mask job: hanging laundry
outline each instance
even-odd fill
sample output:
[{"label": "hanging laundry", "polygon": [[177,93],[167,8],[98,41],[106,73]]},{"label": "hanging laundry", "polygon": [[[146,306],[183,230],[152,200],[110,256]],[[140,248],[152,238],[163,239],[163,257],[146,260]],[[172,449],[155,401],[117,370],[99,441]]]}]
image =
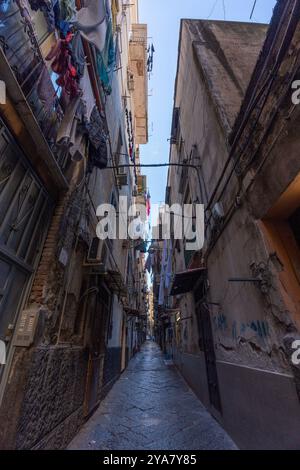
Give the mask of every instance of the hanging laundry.
[{"label": "hanging laundry", "polygon": [[146,210],[148,218],[150,216],[151,208],[151,198],[149,190],[148,190],[147,194],[146,203]]},{"label": "hanging laundry", "polygon": [[131,144],[129,144],[129,156],[132,162],[134,160],[133,155],[133,148]]},{"label": "hanging laundry", "polygon": [[77,9],[76,11],[75,0],[52,0],[57,2],[53,7],[55,18],[55,23],[56,27],[60,32],[63,37],[65,37],[74,30],[72,21],[74,21],[76,17]]},{"label": "hanging laundry", "polygon": [[116,30],[117,22],[117,17],[120,10],[119,1],[120,0],[112,0],[111,4],[112,12],[112,18],[113,32],[117,31]]},{"label": "hanging laundry", "polygon": [[76,17],[77,13],[75,2],[75,0],[61,0],[59,1],[60,5],[60,16],[62,20],[69,21],[74,21]]},{"label": "hanging laundry", "polygon": [[85,66],[84,73],[82,78],[80,81],[80,87],[82,91],[82,96],[81,98],[85,108],[84,115],[87,122],[90,122],[91,116],[96,103],[95,104],[95,99],[91,83],[87,66]]},{"label": "hanging laundry", "polygon": [[72,100],[69,104],[64,114],[64,117],[59,128],[57,136],[57,144],[65,147],[75,145],[76,128],[78,120],[77,110],[80,104],[80,98],[78,97]]},{"label": "hanging laundry", "polygon": [[134,149],[134,141],[133,130],[132,115],[131,111],[128,111],[127,107],[125,111],[126,116],[127,130],[128,140],[129,156],[132,162],[136,161],[135,160]]},{"label": "hanging laundry", "polygon": [[65,92],[69,95],[71,99],[79,95],[80,90],[79,89],[78,78],[76,68],[72,64],[72,58],[71,51],[69,45],[72,38],[72,34],[68,34],[66,39],[61,39],[54,45],[49,53],[45,59],[50,61],[52,61],[51,66],[52,70],[59,76],[56,82],[59,86],[63,87]]},{"label": "hanging laundry", "polygon": [[110,77],[107,69],[104,63],[102,55],[99,53],[97,53],[96,62],[97,60],[97,68],[98,74],[100,78],[103,89],[106,95],[110,95],[112,93],[112,89],[110,83]]},{"label": "hanging laundry", "polygon": [[97,150],[91,142],[89,144],[89,172],[91,172],[94,166],[95,167],[99,169],[103,169],[107,167],[108,161],[108,157],[107,144],[106,140],[103,136],[102,139],[101,144]]},{"label": "hanging laundry", "polygon": [[106,7],[105,0],[86,0],[86,6],[77,11],[75,20],[72,21],[75,27],[79,30],[81,34],[86,40],[94,45],[100,51],[104,50],[105,45],[107,30],[107,20]]},{"label": "hanging laundry", "polygon": [[103,50],[97,52],[97,67],[101,82],[104,90],[106,94],[111,94],[112,89],[110,84],[111,82],[111,74],[115,60],[115,50],[112,30],[112,26],[111,21],[108,22],[105,43]]},{"label": "hanging laundry", "polygon": [[77,71],[77,75],[80,79],[82,76],[83,78],[86,61],[85,53],[84,50],[81,36],[79,31],[77,31],[74,35],[71,42],[70,43],[70,47],[72,54],[72,62]]},{"label": "hanging laundry", "polygon": [[65,37],[71,32],[72,32],[72,24],[69,22],[62,20],[60,20],[57,27],[60,31],[62,36]]},{"label": "hanging laundry", "polygon": [[102,137],[106,138],[106,135],[104,129],[103,120],[98,110],[97,106],[94,106],[94,108],[91,115],[90,121],[87,125],[87,129],[89,138],[92,144],[96,149],[100,147],[102,142]]},{"label": "hanging laundry", "polygon": [[65,112],[64,117],[58,131],[56,142],[59,146],[69,151],[72,161],[81,161],[86,156],[87,135],[86,128],[81,125],[83,117],[83,106],[80,98],[79,97],[70,102]]}]

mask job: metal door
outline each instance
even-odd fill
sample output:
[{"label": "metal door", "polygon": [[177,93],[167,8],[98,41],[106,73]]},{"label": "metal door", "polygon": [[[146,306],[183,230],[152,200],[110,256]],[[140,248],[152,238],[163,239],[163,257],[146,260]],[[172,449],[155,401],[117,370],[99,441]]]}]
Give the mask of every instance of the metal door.
[{"label": "metal door", "polygon": [[207,375],[210,403],[218,412],[222,413],[217,372],[216,361],[213,336],[211,323],[210,312],[208,305],[202,301],[201,301],[196,304],[196,312],[198,325],[199,337],[199,347],[204,352],[205,356]]},{"label": "metal door", "polygon": [[94,288],[95,292],[87,297],[87,312],[88,318],[87,337],[89,352],[88,374],[87,378],[85,404],[85,415],[88,417],[99,404],[101,396],[103,377],[103,370],[106,347],[109,314],[111,306],[111,299],[110,294],[98,278],[98,276],[92,276],[90,280],[90,289]]},{"label": "metal door", "polygon": [[[5,342],[8,353],[19,310],[42,247],[49,221],[51,210],[51,206],[49,198],[41,183],[35,175],[32,169],[0,120],[0,340]],[[0,366],[0,378],[3,373],[4,366]]]}]

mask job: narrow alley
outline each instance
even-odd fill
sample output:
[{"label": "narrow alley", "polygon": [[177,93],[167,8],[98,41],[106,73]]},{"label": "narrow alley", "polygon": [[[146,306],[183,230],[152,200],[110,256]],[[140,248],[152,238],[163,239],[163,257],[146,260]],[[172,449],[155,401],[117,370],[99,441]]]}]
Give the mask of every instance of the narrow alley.
[{"label": "narrow alley", "polygon": [[196,452],[202,450],[300,450],[300,0],[186,0],[0,0],[0,451],[60,451],[70,459],[77,454],[66,450],[82,450],[99,464],[100,454],[134,453],[136,458],[145,451]]},{"label": "narrow alley", "polygon": [[154,343],[147,341],[140,351],[132,360],[129,366],[104,400],[97,411],[70,444],[69,449],[92,450],[172,450],[176,449],[187,450],[232,450],[237,448],[234,443],[205,409],[174,368],[165,361],[159,347]]}]

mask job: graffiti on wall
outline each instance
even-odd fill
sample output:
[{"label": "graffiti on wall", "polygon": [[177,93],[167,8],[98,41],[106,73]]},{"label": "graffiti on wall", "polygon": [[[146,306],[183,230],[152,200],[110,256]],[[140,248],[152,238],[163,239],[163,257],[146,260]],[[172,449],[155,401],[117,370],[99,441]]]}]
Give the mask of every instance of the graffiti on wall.
[{"label": "graffiti on wall", "polygon": [[231,321],[221,312],[213,317],[213,323],[215,331],[231,334],[233,340],[237,340],[239,337],[243,337],[249,333],[249,331],[253,335],[260,339],[267,339],[270,335],[270,329],[269,325],[267,321],[257,320],[251,320],[247,322],[238,322],[237,320]]}]

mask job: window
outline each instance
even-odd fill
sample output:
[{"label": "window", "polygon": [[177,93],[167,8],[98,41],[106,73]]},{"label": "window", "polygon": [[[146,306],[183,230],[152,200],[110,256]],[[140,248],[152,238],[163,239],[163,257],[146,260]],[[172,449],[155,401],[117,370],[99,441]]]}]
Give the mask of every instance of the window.
[{"label": "window", "polygon": [[171,144],[178,144],[179,140],[180,132],[180,108],[176,107],[175,107],[173,111],[172,125],[171,134]]},{"label": "window", "polygon": [[[195,241],[195,239],[193,240],[187,240],[185,235],[184,237],[184,254],[185,264],[186,268],[189,268],[189,266],[193,258],[195,251],[191,250],[187,250],[186,247],[187,243],[191,243]],[[188,221],[188,228],[190,232],[192,230],[194,233],[196,228],[195,225],[195,211],[194,213],[195,208],[193,204],[192,218],[184,222],[187,223]],[[184,204],[191,205],[192,205],[191,193],[190,192],[189,185],[186,190],[184,201]]]}]

